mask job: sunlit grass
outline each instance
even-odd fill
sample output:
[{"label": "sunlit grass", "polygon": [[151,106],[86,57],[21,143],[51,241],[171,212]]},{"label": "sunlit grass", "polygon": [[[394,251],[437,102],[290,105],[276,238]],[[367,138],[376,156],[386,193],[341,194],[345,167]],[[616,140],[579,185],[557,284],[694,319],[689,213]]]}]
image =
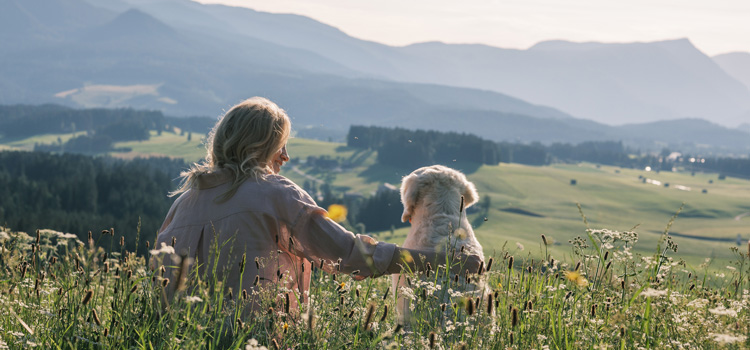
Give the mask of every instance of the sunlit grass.
[{"label": "sunlit grass", "polygon": [[[104,349],[115,348],[158,349],[251,349],[255,347],[286,349],[460,348],[473,349],[707,349],[716,348],[739,349],[750,347],[750,244],[729,250],[732,260],[724,265],[709,269],[709,260],[694,268],[673,257],[678,239],[664,232],[645,246],[638,228],[631,230],[585,229],[590,223],[586,217],[579,223],[584,230],[570,241],[557,245],[546,235],[524,245],[512,243],[497,249],[482,270],[468,275],[472,282],[481,281],[488,289],[478,290],[438,268],[428,273],[408,274],[408,287],[392,291],[390,278],[386,277],[356,281],[351,275],[333,275],[314,269],[308,303],[302,303],[299,310],[289,309],[288,292],[278,283],[269,283],[255,291],[223,293],[222,282],[187,268],[168,246],[151,254],[176,266],[176,274],[167,274],[117,245],[118,237],[109,230],[92,234],[87,244],[70,235],[47,230],[31,235],[3,229],[0,238],[0,348]],[[399,326],[394,297],[409,299],[413,317]],[[262,268],[275,268],[273,255],[256,263]],[[173,297],[166,297],[165,289],[182,285]],[[241,314],[250,305],[257,305],[254,313]],[[674,222],[674,217],[665,224],[667,230]]]}]

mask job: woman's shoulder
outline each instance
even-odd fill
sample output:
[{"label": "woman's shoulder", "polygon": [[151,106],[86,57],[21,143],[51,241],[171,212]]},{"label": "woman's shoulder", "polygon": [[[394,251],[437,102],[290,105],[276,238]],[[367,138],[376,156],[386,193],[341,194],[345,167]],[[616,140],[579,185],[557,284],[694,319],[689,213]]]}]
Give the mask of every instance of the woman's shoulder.
[{"label": "woman's shoulder", "polygon": [[312,201],[311,197],[300,187],[296,183],[281,175],[273,174],[269,174],[260,179],[249,179],[245,181],[240,191],[244,188],[245,190],[257,193],[256,191],[261,191],[266,195],[276,199],[285,199],[289,198],[297,200]]}]

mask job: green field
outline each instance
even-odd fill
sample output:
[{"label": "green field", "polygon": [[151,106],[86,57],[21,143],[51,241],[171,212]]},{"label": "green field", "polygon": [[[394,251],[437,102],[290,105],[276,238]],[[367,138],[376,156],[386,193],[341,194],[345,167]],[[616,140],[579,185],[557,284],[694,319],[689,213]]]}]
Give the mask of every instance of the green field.
[{"label": "green field", "polygon": [[[716,174],[691,174],[687,172],[651,172],[590,164],[559,164],[542,167],[503,163],[497,166],[465,167],[474,171],[467,175],[476,185],[481,196],[490,196],[492,205],[488,220],[474,230],[487,253],[500,250],[505,243],[514,250],[519,242],[531,255],[539,255],[541,242],[540,235],[544,234],[557,243],[549,247],[553,253],[569,252],[568,241],[577,236],[585,236],[585,225],[576,204],[580,203],[591,228],[627,231],[636,226],[640,241],[637,247],[649,247],[643,254],[650,254],[672,217],[684,202],[683,209],[670,230],[679,246],[677,255],[695,267],[709,257],[717,259],[716,268],[724,267],[731,255],[729,247],[736,246],[735,239],[739,233],[745,243],[750,236],[750,216],[734,218],[750,211],[750,181],[731,178],[719,181]],[[290,156],[304,158],[315,154],[348,159],[366,156],[356,168],[335,173],[332,184],[339,189],[369,195],[383,182],[399,185],[400,178],[414,169],[399,169],[375,164],[376,154],[350,148],[338,144],[294,138],[289,145]],[[399,243],[403,240],[409,229],[399,229],[393,237],[384,233],[379,237]],[[306,179],[288,168],[282,173],[299,184]],[[638,176],[659,181],[662,185],[646,184]],[[688,187],[690,191],[677,189],[678,185]],[[577,185],[571,185],[571,179],[576,179]],[[533,213],[539,216],[509,212]],[[321,179],[331,174],[319,174]],[[705,239],[699,239],[684,236],[697,236]]]},{"label": "green field", "polygon": [[[497,166],[453,165],[457,169],[464,170],[476,185],[481,196],[490,196],[492,207],[486,221],[474,230],[489,255],[506,244],[514,250],[519,242],[531,256],[540,256],[540,235],[544,234],[556,243],[548,248],[554,253],[568,252],[568,241],[577,236],[584,236],[586,227],[576,205],[580,204],[591,228],[605,228],[624,232],[636,226],[641,241],[637,247],[650,247],[643,254],[649,254],[672,217],[684,202],[684,208],[670,229],[679,245],[677,256],[696,266],[706,258],[715,258],[716,269],[725,266],[738,233],[745,242],[750,236],[750,216],[740,216],[750,211],[750,181],[732,178],[718,181],[717,174],[691,174],[687,172],[651,172],[590,164],[558,164],[542,167],[503,163]],[[290,140],[288,147],[291,157],[300,160],[296,171],[288,164],[281,173],[301,185],[307,178],[298,172],[330,182],[336,190],[371,195],[382,182],[398,185],[401,178],[414,169],[401,169],[375,164],[376,153],[347,147],[342,144],[295,138]],[[130,152],[112,153],[114,157],[129,158],[143,156],[169,156],[194,161],[206,155],[197,133],[189,143],[186,136],[165,132],[160,136],[153,133],[151,140],[116,143],[115,148],[131,148]],[[334,172],[316,173],[303,165],[308,156],[323,156],[351,160],[355,167]],[[72,134],[37,136],[0,145],[6,149],[32,149],[35,142],[56,142],[58,136],[65,141]],[[400,243],[409,230],[399,228],[392,237],[389,233],[372,233],[380,238]],[[638,176],[659,181],[662,185],[646,184]],[[690,187],[690,191],[676,189],[680,186]],[[572,178],[578,182],[571,186]]]}]

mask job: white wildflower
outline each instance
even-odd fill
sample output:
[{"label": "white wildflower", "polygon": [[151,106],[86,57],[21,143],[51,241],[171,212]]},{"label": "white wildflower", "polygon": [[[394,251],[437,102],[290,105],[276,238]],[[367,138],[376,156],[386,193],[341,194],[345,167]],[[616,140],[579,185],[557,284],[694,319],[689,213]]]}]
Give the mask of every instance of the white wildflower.
[{"label": "white wildflower", "polygon": [[196,296],[187,296],[185,299],[186,302],[189,303],[201,302],[203,301],[200,297]]},{"label": "white wildflower", "polygon": [[737,311],[733,309],[728,309],[721,305],[717,307],[712,309],[707,310],[711,313],[719,316],[724,315],[732,317],[737,317]]},{"label": "white wildflower", "polygon": [[523,245],[519,242],[516,242],[516,246],[518,250],[523,251],[525,249]]},{"label": "white wildflower", "polygon": [[168,246],[165,242],[161,242],[161,248],[157,249],[150,250],[150,254],[155,256],[163,253],[170,254],[175,254],[175,250],[172,246]]},{"label": "white wildflower", "polygon": [[667,290],[657,290],[652,288],[648,288],[641,293],[642,296],[647,297],[658,297],[667,295]]},{"label": "white wildflower", "polygon": [[732,271],[735,271],[736,269],[735,267],[731,266],[726,266],[726,268]]},{"label": "white wildflower", "polygon": [[738,336],[736,336],[729,334],[720,334],[710,333],[709,335],[714,338],[713,339],[713,340],[719,343],[727,343],[744,342],[747,337],[742,335]]},{"label": "white wildflower", "polygon": [[246,343],[245,350],[268,350],[265,346],[261,346],[256,339],[252,338]]}]

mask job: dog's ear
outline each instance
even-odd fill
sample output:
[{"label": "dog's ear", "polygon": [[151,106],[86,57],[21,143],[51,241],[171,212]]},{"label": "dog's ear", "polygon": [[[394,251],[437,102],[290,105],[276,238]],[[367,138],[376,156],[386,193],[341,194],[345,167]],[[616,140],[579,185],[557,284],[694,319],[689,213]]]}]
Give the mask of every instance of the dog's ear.
[{"label": "dog's ear", "polygon": [[467,208],[472,205],[476,203],[479,199],[478,193],[474,184],[466,179],[465,179],[464,185],[464,189],[463,194],[465,207]]},{"label": "dog's ear", "polygon": [[401,201],[404,207],[404,210],[402,216],[402,222],[410,221],[411,217],[413,213],[414,207],[418,198],[418,175],[414,173],[402,178],[401,190],[400,188],[401,196]]}]

